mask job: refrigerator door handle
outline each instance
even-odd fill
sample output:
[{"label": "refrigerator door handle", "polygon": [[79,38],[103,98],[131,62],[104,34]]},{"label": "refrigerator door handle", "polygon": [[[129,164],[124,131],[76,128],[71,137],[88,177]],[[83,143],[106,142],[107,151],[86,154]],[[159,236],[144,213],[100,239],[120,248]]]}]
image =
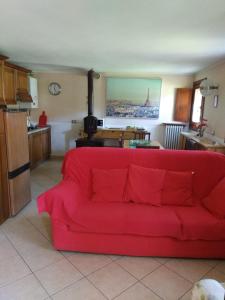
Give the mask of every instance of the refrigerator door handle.
[{"label": "refrigerator door handle", "polygon": [[10,172],[8,172],[8,179],[12,179],[18,176],[22,173],[29,169],[30,167],[30,162],[27,163],[20,167]]}]

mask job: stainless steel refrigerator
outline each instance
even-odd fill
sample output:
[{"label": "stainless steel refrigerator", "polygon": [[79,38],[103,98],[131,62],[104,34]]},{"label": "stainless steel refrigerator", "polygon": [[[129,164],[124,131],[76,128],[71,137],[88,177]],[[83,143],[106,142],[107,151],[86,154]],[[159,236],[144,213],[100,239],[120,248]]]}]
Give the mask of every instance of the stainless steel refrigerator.
[{"label": "stainless steel refrigerator", "polygon": [[5,111],[4,114],[5,131],[7,155],[8,175],[8,186],[9,196],[10,212],[11,216],[17,214],[31,199],[30,175],[29,148],[28,144],[27,125],[27,116],[26,112],[18,111]]}]

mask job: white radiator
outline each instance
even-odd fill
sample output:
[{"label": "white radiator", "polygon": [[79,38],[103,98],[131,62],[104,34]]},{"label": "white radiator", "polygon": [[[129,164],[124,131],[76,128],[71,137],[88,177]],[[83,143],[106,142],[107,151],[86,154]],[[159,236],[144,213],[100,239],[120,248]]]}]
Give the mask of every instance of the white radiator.
[{"label": "white radiator", "polygon": [[179,149],[179,142],[180,132],[183,131],[186,124],[182,123],[181,124],[173,123],[164,123],[165,128],[164,141],[164,147],[167,149]]}]

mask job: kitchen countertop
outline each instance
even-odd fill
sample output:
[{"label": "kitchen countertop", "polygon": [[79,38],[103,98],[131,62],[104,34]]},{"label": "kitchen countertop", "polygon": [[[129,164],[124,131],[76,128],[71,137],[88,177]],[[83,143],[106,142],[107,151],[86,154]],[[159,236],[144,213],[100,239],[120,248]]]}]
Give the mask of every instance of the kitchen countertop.
[{"label": "kitchen countertop", "polygon": [[193,140],[199,144],[206,148],[225,148],[225,143],[221,142],[220,139],[214,136],[208,135],[209,134],[202,136],[204,137],[199,137],[195,131],[190,131],[188,132],[181,132],[182,135]]},{"label": "kitchen countertop", "polygon": [[34,129],[28,131],[28,135],[32,134],[37,132],[44,131],[50,128],[50,126],[45,126],[47,127],[43,127]]}]

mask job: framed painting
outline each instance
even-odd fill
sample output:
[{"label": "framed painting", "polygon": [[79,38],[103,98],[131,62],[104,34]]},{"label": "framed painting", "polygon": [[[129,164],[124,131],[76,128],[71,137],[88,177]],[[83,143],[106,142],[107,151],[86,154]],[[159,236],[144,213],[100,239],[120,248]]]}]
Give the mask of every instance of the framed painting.
[{"label": "framed painting", "polygon": [[108,77],[106,84],[106,117],[138,118],[159,119],[159,114],[160,103],[162,79],[126,78]]}]

